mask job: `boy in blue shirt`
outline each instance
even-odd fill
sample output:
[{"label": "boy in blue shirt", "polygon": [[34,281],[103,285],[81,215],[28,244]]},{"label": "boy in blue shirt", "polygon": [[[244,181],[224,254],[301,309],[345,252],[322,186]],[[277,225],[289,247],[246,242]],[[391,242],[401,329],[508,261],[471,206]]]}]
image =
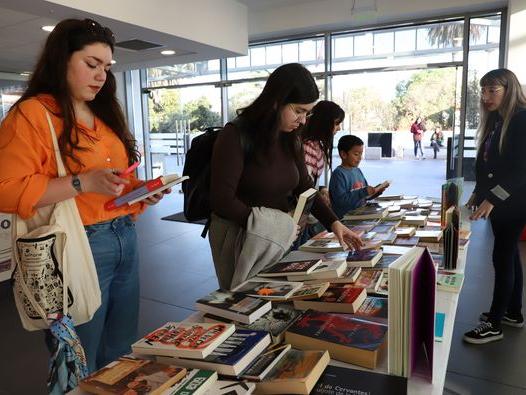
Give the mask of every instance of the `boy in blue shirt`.
[{"label": "boy in blue shirt", "polygon": [[382,193],[388,187],[385,183],[380,187],[375,187],[369,186],[362,172],[358,167],[362,159],[364,147],[364,143],[359,137],[352,135],[345,135],[338,141],[338,150],[342,163],[333,172],[330,180],[329,189],[330,198],[333,210],[340,219],[348,212],[364,205],[368,197],[376,196]]}]

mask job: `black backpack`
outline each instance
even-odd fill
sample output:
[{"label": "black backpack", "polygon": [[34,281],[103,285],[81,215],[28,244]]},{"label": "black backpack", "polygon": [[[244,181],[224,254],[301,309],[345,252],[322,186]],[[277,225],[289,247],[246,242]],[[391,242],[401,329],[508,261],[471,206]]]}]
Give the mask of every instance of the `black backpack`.
[{"label": "black backpack", "polygon": [[[183,175],[188,176],[190,178],[182,183],[182,189],[184,196],[184,215],[188,221],[192,222],[206,219],[207,223],[201,237],[205,237],[208,229],[211,212],[210,203],[211,160],[214,144],[219,134],[224,128],[218,127],[208,127],[203,134],[193,139],[190,148],[186,154]],[[241,120],[237,118],[231,122],[239,128],[241,137],[241,144],[246,156],[246,144],[243,130],[240,126]]]}]

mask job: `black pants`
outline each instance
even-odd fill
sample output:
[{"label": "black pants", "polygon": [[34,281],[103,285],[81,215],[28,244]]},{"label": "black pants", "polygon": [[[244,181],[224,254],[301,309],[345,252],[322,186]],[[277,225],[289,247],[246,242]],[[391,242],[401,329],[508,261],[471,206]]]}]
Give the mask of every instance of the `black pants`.
[{"label": "black pants", "polygon": [[522,232],[526,224],[526,216],[516,213],[514,217],[513,214],[501,215],[492,213],[490,219],[494,235],[493,263],[495,271],[495,276],[493,298],[490,313],[490,320],[499,325],[505,313],[516,314],[521,313],[522,306],[523,276],[518,244]]}]

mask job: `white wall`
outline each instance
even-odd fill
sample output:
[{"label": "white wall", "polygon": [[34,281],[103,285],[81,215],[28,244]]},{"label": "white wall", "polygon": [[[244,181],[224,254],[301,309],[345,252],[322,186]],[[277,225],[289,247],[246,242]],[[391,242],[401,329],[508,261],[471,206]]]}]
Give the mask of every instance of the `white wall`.
[{"label": "white wall", "polygon": [[[351,15],[353,0],[319,0],[299,5],[294,5],[257,11],[249,11],[248,17],[249,39],[259,39],[282,36],[286,34],[296,34],[308,32],[316,32],[331,29],[343,29],[422,18],[497,8],[506,6],[507,0],[417,0],[356,0],[356,8],[366,9],[363,13]],[[377,12],[373,14],[368,10],[376,8]]]}]

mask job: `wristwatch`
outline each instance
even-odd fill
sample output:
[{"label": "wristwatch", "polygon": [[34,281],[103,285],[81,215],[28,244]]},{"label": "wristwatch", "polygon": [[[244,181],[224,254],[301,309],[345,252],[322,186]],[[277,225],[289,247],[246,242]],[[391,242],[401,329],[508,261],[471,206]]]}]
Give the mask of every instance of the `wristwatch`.
[{"label": "wristwatch", "polygon": [[78,176],[79,175],[73,175],[72,178],[71,183],[75,190],[80,193],[82,192],[82,188],[80,180]]}]

